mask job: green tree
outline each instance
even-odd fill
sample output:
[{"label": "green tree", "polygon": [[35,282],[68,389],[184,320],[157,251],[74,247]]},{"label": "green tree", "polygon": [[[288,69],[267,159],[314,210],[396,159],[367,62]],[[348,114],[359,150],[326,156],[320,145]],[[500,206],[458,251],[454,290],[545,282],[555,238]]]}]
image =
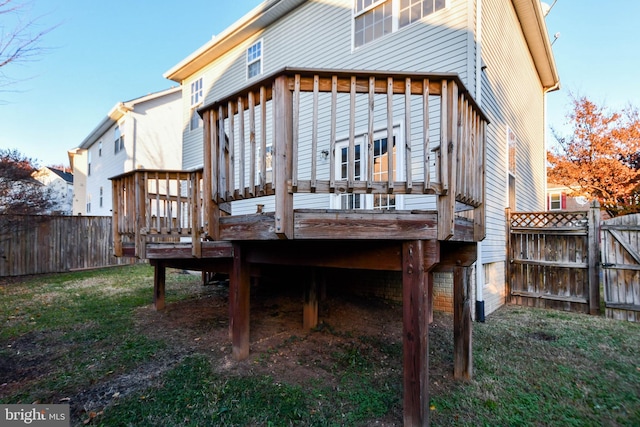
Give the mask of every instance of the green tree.
[{"label": "green tree", "polygon": [[638,166],[638,154],[640,150],[640,118],[637,110],[631,106],[615,112],[608,112],[585,97],[573,97],[573,109],[568,115],[572,128],[571,135],[561,136],[554,130],[553,134],[558,143],[557,147],[547,153],[548,168],[548,180],[574,189],[571,196],[584,196],[591,200],[595,199],[613,216],[636,212],[640,212],[640,199],[638,191],[640,180],[640,170]]}]

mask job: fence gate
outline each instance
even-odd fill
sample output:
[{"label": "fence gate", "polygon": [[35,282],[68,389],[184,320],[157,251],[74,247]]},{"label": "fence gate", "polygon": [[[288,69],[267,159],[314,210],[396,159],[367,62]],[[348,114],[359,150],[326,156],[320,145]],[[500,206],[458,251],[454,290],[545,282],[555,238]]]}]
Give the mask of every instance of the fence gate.
[{"label": "fence gate", "polygon": [[601,229],[601,252],[606,316],[610,318],[640,322],[640,214],[634,214],[610,219],[602,222]]},{"label": "fence gate", "polygon": [[599,211],[592,209],[587,212],[522,212],[512,213],[507,208],[507,252],[509,293],[508,298],[509,302],[520,305],[542,307],[595,314],[599,311],[599,285],[597,267],[599,260],[597,249],[597,226],[599,222]]}]

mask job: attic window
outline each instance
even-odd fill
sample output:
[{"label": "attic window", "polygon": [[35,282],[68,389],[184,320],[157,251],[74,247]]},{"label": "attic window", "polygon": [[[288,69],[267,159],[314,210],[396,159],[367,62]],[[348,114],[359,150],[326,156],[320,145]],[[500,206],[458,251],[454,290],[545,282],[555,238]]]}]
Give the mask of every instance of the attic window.
[{"label": "attic window", "polygon": [[445,8],[447,0],[355,0],[354,19],[354,44],[356,48],[413,23],[439,10]]},{"label": "attic window", "polygon": [[247,49],[247,78],[250,79],[261,74],[262,74],[262,59],[263,53],[262,44],[262,40],[259,40]]}]

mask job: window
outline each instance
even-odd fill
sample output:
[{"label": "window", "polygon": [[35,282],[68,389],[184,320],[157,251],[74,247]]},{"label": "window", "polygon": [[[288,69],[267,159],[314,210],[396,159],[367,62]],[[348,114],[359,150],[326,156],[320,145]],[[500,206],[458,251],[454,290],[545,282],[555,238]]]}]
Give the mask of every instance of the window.
[{"label": "window", "polygon": [[124,150],[124,136],[122,133],[121,129],[121,125],[119,125],[115,127],[114,132],[114,154],[116,154],[123,150]]},{"label": "window", "polygon": [[515,134],[511,128],[508,128],[508,166],[509,174],[516,176],[516,169],[517,163],[516,165],[517,143],[517,138]]},{"label": "window", "polygon": [[99,192],[99,207],[102,208],[103,206],[103,187],[100,187]]},{"label": "window", "polygon": [[[387,181],[389,176],[388,163],[389,149],[386,137],[384,138],[374,140],[374,154],[373,159],[374,163],[373,168],[373,181]],[[392,210],[396,208],[395,199],[396,195],[380,194],[374,195],[373,208],[376,209],[385,209]],[[393,139],[392,155],[396,158],[396,152],[395,135]],[[393,175],[394,180],[395,180],[395,169],[391,172]]]},{"label": "window", "polygon": [[202,104],[204,99],[203,94],[203,81],[202,77],[191,83],[190,112],[190,130],[195,130],[201,127],[202,123],[202,119],[197,112],[197,108]]},{"label": "window", "polygon": [[555,193],[550,193],[549,195],[548,206],[549,210],[559,210],[566,209],[566,194],[559,192]]},{"label": "window", "polygon": [[516,210],[516,180],[517,160],[516,162],[517,154],[517,138],[515,133],[509,126],[507,129],[507,163],[508,172],[507,176],[508,184],[508,205],[512,210]]},{"label": "window", "polygon": [[102,141],[100,141],[98,145],[98,156],[101,157],[102,155]]},{"label": "window", "polygon": [[89,194],[87,195],[86,212],[87,214],[91,213],[91,194]]},{"label": "window", "polygon": [[446,0],[355,0],[354,21],[354,45],[356,48],[413,23],[418,21],[426,16],[444,8],[446,4]]},{"label": "window", "polygon": [[259,40],[247,49],[247,78],[250,79],[261,74],[262,74],[262,59],[263,53],[262,44],[262,40]]},{"label": "window", "polygon": [[91,167],[92,157],[90,149],[87,152],[87,176],[90,176],[91,174]]},{"label": "window", "polygon": [[[395,210],[398,206],[395,194],[377,194],[373,195],[357,194],[336,194],[337,202],[334,206],[339,209],[376,209]],[[389,146],[385,130],[374,136],[373,151],[372,181],[388,182],[389,174],[388,162]],[[361,135],[356,138],[354,149],[354,177],[356,181],[365,180],[368,172],[366,146],[367,135]],[[348,140],[336,144],[337,156],[336,169],[336,178],[340,180],[348,180]],[[393,179],[397,180],[396,171],[400,170],[401,160],[397,157],[396,142],[396,135],[394,135],[391,149],[394,161],[392,173]],[[399,128],[395,128],[393,134],[397,134]]]}]

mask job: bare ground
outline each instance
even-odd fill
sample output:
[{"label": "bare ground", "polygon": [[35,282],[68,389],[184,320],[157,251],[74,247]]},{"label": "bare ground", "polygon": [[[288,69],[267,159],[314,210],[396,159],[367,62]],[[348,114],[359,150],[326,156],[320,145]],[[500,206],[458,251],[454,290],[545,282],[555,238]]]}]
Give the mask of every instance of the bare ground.
[{"label": "bare ground", "polygon": [[[304,386],[314,380],[330,386],[338,385],[340,372],[336,370],[336,355],[355,348],[377,360],[376,374],[393,380],[400,394],[402,390],[402,307],[398,304],[344,295],[332,295],[320,304],[320,326],[310,333],[302,330],[302,299],[299,291],[284,290],[252,289],[251,312],[250,357],[239,363],[232,358],[229,334],[227,286],[222,282],[204,288],[196,298],[170,304],[159,313],[150,305],[138,309],[133,327],[150,338],[165,341],[167,347],[134,370],[99,382],[71,396],[58,396],[59,401],[70,402],[73,424],[80,424],[119,399],[131,395],[143,394],[145,389],[159,385],[163,373],[180,363],[185,357],[195,354],[207,355],[216,371],[223,375],[270,375],[275,381]],[[67,350],[56,344],[55,336],[32,333],[21,337],[9,344],[21,357],[0,359],[0,397],[10,395],[12,389],[25,382],[37,380],[61,359]],[[434,322],[430,325],[430,390],[433,394],[452,384],[452,319],[450,315],[436,313]],[[390,410],[390,414],[376,425],[385,426],[402,425],[402,408],[401,403]]]}]

